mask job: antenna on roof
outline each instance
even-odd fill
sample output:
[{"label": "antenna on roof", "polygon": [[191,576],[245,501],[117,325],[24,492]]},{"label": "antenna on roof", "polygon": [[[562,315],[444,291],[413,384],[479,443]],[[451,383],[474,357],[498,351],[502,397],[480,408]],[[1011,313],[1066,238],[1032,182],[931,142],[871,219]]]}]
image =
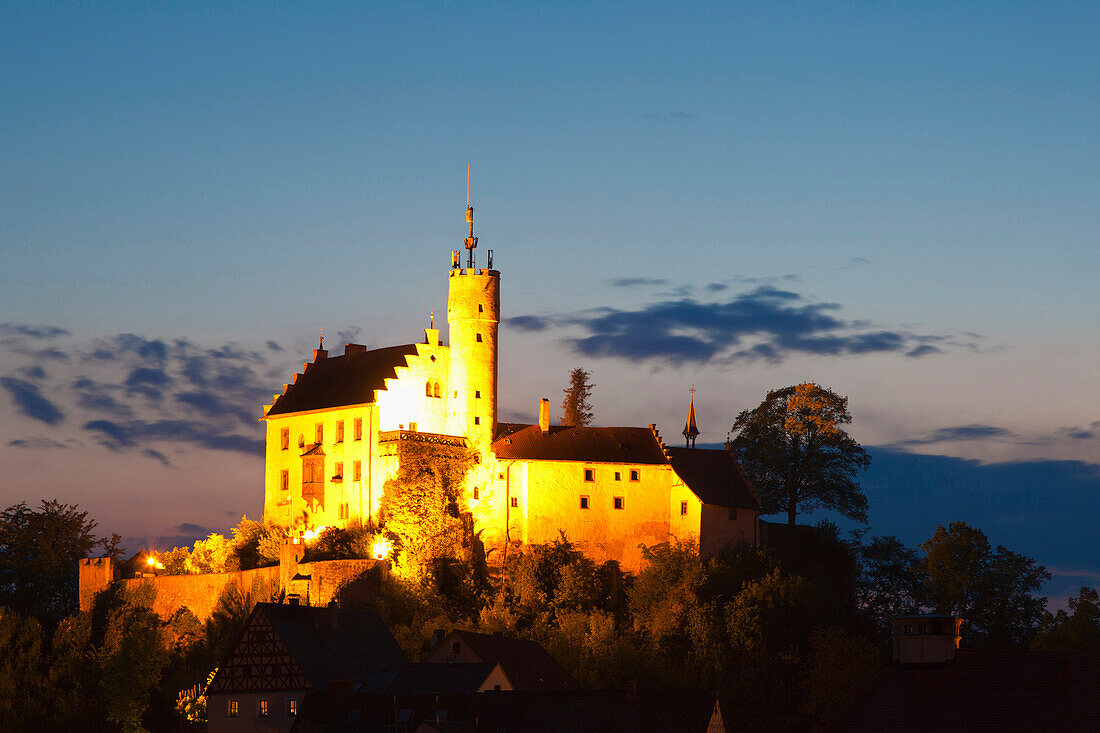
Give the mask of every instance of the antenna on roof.
[{"label": "antenna on roof", "polygon": [[474,251],[477,245],[477,237],[474,236],[473,214],[474,210],[470,203],[469,193],[470,185],[470,167],[468,163],[467,198],[467,205],[466,218],[469,225],[469,237],[465,239],[465,247],[468,252],[468,259],[467,268],[474,269]]}]

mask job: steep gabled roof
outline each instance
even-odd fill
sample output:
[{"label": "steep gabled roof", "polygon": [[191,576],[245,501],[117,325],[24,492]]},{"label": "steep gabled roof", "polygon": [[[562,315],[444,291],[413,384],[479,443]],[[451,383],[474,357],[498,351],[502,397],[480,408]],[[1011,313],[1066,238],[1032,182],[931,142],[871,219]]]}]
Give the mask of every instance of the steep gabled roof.
[{"label": "steep gabled roof", "polygon": [[385,379],[396,377],[396,367],[406,366],[406,357],[417,353],[416,344],[403,345],[322,358],[308,365],[304,372],[275,403],[267,413],[268,416],[367,403],[374,401],[374,391],[385,388]]},{"label": "steep gabled roof", "polygon": [[516,691],[559,690],[578,689],[577,683],[543,647],[533,641],[511,638],[493,634],[484,634],[466,631],[453,631],[435,649],[447,651],[456,640],[462,642],[484,662],[493,665],[499,664]]},{"label": "steep gabled roof", "polygon": [[683,481],[704,504],[759,510],[760,505],[752,489],[732,454],[727,450],[675,448],[668,446],[667,450],[673,468]]},{"label": "steep gabled roof", "polygon": [[502,459],[558,460],[588,462],[659,464],[668,462],[653,432],[647,428],[619,427],[586,427],[552,426],[545,435],[537,425],[522,427],[510,424],[497,432],[500,436],[492,445],[493,452]]},{"label": "steep gabled roof", "polygon": [[234,649],[220,667],[210,687],[212,694],[237,690],[327,689],[330,680],[343,679],[367,682],[378,675],[393,674],[406,661],[404,654],[379,616],[374,611],[260,603],[253,610]]},{"label": "steep gabled roof", "polygon": [[485,662],[479,663],[463,663],[445,662],[443,663],[426,663],[408,664],[402,667],[387,689],[388,692],[401,693],[476,693],[498,664]]}]

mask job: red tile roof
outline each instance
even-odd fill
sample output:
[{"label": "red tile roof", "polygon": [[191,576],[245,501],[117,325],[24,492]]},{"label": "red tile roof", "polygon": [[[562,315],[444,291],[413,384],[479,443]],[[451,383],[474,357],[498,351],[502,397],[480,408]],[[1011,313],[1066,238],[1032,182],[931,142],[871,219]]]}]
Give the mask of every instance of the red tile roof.
[{"label": "red tile roof", "polygon": [[727,450],[715,449],[678,448],[668,447],[667,451],[673,468],[695,495],[706,504],[760,510],[760,504],[751,486],[731,453]]},{"label": "red tile roof", "polygon": [[626,427],[584,427],[554,426],[544,435],[537,425],[525,426],[506,424],[497,429],[499,436],[492,446],[493,452],[501,459],[553,460],[617,463],[660,464],[668,462],[661,447],[651,429]]}]

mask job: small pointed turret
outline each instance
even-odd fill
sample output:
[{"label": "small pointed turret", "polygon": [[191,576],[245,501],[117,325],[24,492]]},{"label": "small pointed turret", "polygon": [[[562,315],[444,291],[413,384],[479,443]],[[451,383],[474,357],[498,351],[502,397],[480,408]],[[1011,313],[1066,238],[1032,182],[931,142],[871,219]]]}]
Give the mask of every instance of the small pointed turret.
[{"label": "small pointed turret", "polygon": [[693,385],[690,391],[692,393],[689,404],[689,410],[683,435],[686,437],[686,447],[693,448],[695,444],[696,439],[700,432],[697,426],[696,416],[693,399],[695,390]]}]

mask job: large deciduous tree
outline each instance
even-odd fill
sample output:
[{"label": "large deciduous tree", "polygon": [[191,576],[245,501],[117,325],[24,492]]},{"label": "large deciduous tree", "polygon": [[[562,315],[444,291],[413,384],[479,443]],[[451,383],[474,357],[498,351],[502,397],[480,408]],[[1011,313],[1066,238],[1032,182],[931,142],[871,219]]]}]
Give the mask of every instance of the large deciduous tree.
[{"label": "large deciduous tree", "polygon": [[570,385],[563,391],[565,395],[562,405],[562,415],[561,424],[567,426],[585,426],[590,424],[594,416],[590,398],[594,386],[590,381],[591,373],[578,366],[570,371]]},{"label": "large deciduous tree", "polygon": [[97,537],[94,532],[97,523],[75,506],[53,500],[42,500],[40,508],[31,510],[23,501],[0,512],[0,605],[40,620],[49,633],[60,619],[77,609],[78,561],[95,554],[114,556],[118,555],[120,538],[115,534],[109,539]]},{"label": "large deciduous tree", "polygon": [[870,463],[870,455],[840,427],[851,422],[847,398],[811,382],[770,391],[763,402],[754,409],[742,411],[737,417],[732,429],[735,434],[732,448],[759,491],[765,513],[786,512],[789,524],[793,525],[799,512],[811,512],[817,508],[832,509],[849,518],[865,522],[867,517],[867,500],[855,478],[858,471],[866,469]]},{"label": "large deciduous tree", "polygon": [[951,522],[948,527],[938,526],[932,538],[922,545],[925,555],[924,564],[928,585],[928,597],[936,612],[961,616],[967,623],[967,638],[976,645],[997,648],[1024,647],[1038,630],[1044,614],[1045,598],[1032,595],[1051,577],[1046,569],[1031,559],[999,545],[994,551],[984,533],[962,522]]}]

